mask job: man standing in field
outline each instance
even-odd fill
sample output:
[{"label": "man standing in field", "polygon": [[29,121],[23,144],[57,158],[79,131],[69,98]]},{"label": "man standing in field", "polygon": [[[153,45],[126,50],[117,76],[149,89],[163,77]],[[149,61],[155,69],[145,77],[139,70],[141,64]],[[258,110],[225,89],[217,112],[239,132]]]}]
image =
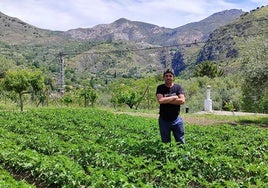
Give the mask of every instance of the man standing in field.
[{"label": "man standing in field", "polygon": [[174,81],[174,74],[173,70],[169,69],[168,69],[164,72],[163,76],[164,80],[165,83],[158,86],[156,91],[156,95],[158,103],[160,104],[159,119],[158,118],[160,134],[162,142],[166,143],[171,142],[171,131],[173,134],[176,142],[179,143],[183,144],[185,143],[184,136],[184,124],[182,118],[179,116],[180,112],[180,105],[181,105],[185,103],[185,97],[184,92],[182,88],[179,84],[175,84]]}]

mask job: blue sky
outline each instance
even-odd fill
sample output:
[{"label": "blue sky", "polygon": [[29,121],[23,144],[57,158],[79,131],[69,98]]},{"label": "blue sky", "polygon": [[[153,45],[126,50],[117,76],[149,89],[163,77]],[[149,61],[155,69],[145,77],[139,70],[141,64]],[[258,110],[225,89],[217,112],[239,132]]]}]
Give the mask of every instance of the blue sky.
[{"label": "blue sky", "polygon": [[268,4],[267,0],[0,0],[0,12],[1,12],[9,16],[18,18],[23,21],[37,27],[45,29],[65,31],[70,29],[83,28],[90,28],[100,24],[108,24],[113,22],[120,18],[125,18],[132,21],[139,21],[154,24],[163,27],[174,28],[193,22],[199,21],[217,12],[230,9],[240,9],[244,11],[248,11]]}]

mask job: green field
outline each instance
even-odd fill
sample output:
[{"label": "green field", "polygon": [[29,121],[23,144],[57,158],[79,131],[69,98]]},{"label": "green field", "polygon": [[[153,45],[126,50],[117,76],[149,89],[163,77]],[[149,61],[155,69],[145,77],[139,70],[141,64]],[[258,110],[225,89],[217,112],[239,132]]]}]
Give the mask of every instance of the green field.
[{"label": "green field", "polygon": [[[186,124],[186,144],[177,146],[174,141],[170,144],[161,144],[156,117],[133,116],[115,113],[93,108],[60,108],[48,109],[44,108],[22,112],[1,112],[0,117],[0,187],[14,188],[33,187],[73,187],[77,188],[94,187],[165,187],[169,188],[178,187],[268,187],[268,136],[267,123],[267,117],[230,117],[231,123],[226,123],[205,125]],[[219,116],[202,116],[202,118],[210,118],[215,120]],[[218,119],[228,119],[227,115]],[[196,115],[190,114],[188,118]]]}]

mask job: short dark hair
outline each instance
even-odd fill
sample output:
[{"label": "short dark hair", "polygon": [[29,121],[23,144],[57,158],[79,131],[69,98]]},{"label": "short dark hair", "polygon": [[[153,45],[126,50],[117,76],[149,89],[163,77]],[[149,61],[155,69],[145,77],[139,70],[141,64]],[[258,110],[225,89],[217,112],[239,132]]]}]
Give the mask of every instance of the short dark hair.
[{"label": "short dark hair", "polygon": [[164,71],[163,76],[165,76],[165,74],[169,73],[173,75],[174,77],[174,71],[171,69],[166,69],[168,70]]}]

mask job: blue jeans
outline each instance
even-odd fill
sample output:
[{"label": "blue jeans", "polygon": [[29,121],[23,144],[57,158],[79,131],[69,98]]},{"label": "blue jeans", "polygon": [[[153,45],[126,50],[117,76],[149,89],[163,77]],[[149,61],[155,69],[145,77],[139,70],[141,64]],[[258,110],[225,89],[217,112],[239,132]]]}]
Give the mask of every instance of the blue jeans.
[{"label": "blue jeans", "polygon": [[185,143],[184,136],[184,124],[182,119],[179,115],[178,118],[173,121],[169,122],[164,120],[163,118],[159,117],[158,121],[159,123],[160,134],[162,141],[162,142],[166,143],[171,142],[171,132],[172,132],[176,142],[183,144]]}]

